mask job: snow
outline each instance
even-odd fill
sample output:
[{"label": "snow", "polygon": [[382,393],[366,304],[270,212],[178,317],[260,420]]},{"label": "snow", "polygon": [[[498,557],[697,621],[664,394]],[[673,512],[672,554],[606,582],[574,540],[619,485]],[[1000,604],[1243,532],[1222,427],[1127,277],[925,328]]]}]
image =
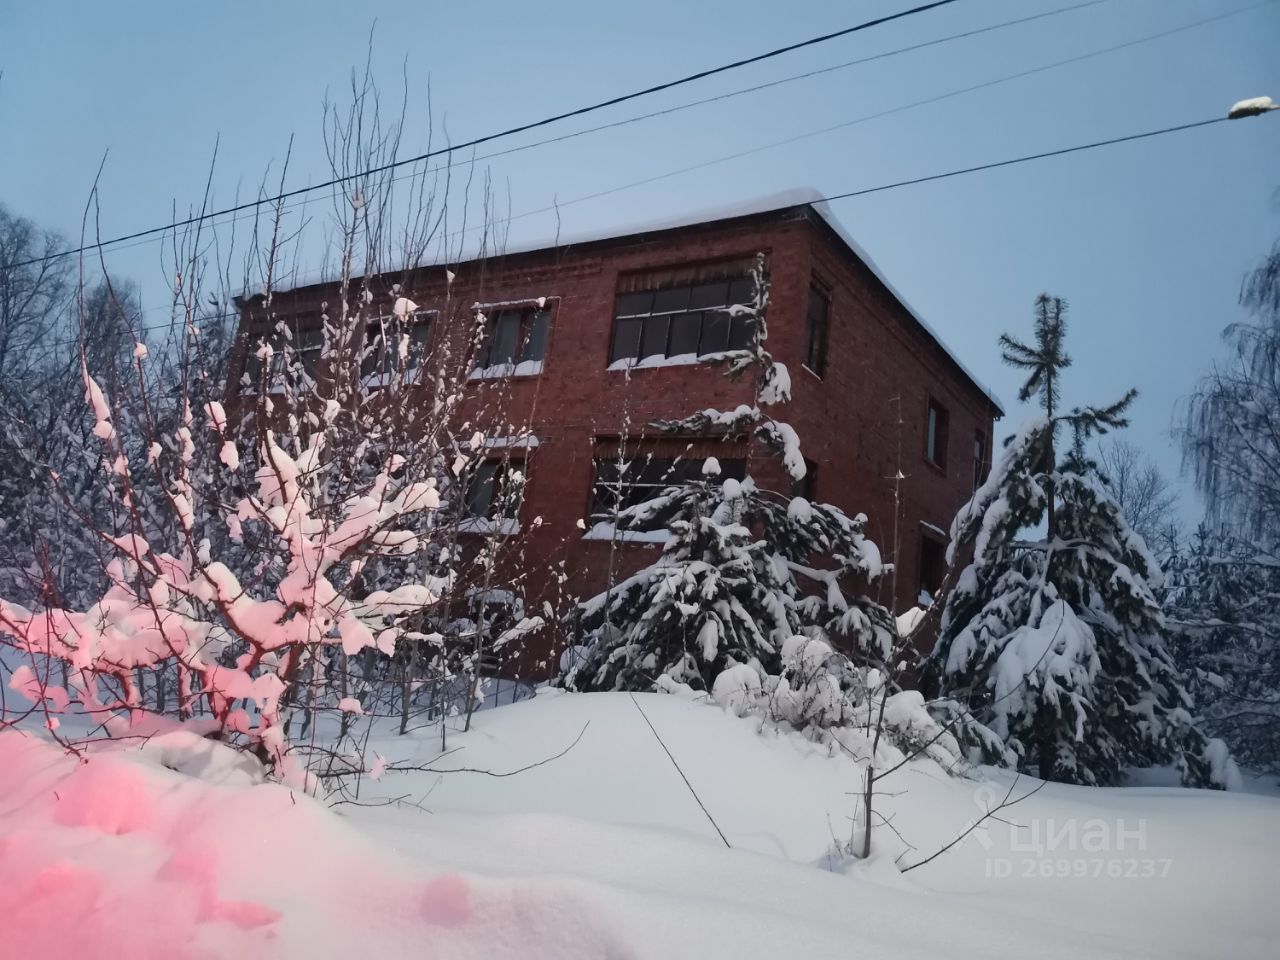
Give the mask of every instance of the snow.
[{"label": "snow", "polygon": [[537,435],[527,434],[518,436],[502,436],[485,438],[482,443],[483,449],[525,449],[536,448],[541,444]]},{"label": "snow", "polygon": [[646,369],[695,365],[701,363],[704,359],[697,354],[688,353],[668,357],[660,355],[654,355],[638,359],[634,358],[621,358],[610,363],[606,369],[614,372],[641,369]]},{"label": "snow", "polygon": [[468,376],[468,380],[495,379],[517,377],[529,377],[541,374],[543,370],[543,360],[525,360],[514,364],[506,363],[471,370]]},{"label": "snow", "polygon": [[761,687],[760,677],[755,669],[743,664],[737,664],[719,673],[712,688],[712,698],[726,710],[737,716],[744,716],[752,709],[755,696],[759,694]]},{"label": "snow", "polygon": [[611,541],[660,544],[665,543],[670,539],[670,532],[665,528],[654,530],[642,530],[616,529],[614,524],[607,522],[599,522],[593,525],[580,539],[595,541]]},{"label": "snow", "polygon": [[945,540],[949,540],[949,533],[945,530],[933,524],[923,520],[920,520],[920,525],[924,528],[940,536]]},{"label": "snow", "polygon": [[[864,248],[855,241],[831,210],[820,191],[813,188],[795,188],[749,199],[731,205],[697,210],[667,218],[618,226],[606,233],[562,239],[559,243],[564,246],[595,240],[608,239],[683,227],[718,220],[764,213],[801,205],[810,205],[835,232],[909,314],[1003,415],[1003,402],[958,357],[889,280]],[[527,245],[508,253],[539,249],[541,245]]]},{"label": "snow", "polygon": [[1270,97],[1264,96],[1245,99],[1234,103],[1228,113],[1228,118],[1235,118],[1260,114],[1278,108]]},{"label": "snow", "polygon": [[[904,876],[893,858],[924,859],[999,802],[1011,786],[1020,797],[1040,782],[989,769],[972,779],[949,777],[929,761],[914,762],[883,781],[879,812],[893,819],[893,830],[877,827],[870,862],[832,856],[832,838],[849,838],[861,766],[846,754],[724,711],[701,695],[570,694],[546,690],[531,700],[475,714],[470,734],[449,733],[449,757],[441,757],[438,727],[401,738],[366,717],[353,721],[370,736],[368,760],[379,776],[362,784],[362,804],[333,807],[277,784],[258,782],[244,756],[197,736],[154,735],[143,749],[97,749],[81,764],[33,735],[0,731],[0,901],[23,921],[6,923],[2,950],[13,957],[108,957],[126,937],[129,956],[653,958],[708,957],[817,960],[861,955],[936,959],[1269,957],[1279,932],[1265,879],[1273,873],[1280,798],[1161,787],[1102,789],[1051,784],[1000,815],[1021,828],[990,819],[947,854]],[[506,773],[553,756],[580,738],[563,756],[512,776],[398,770],[407,764]],[[699,799],[725,836],[728,850],[699,806]]]},{"label": "snow", "polygon": [[520,532],[521,526],[518,520],[513,518],[503,518],[498,520],[481,517],[472,517],[461,521],[458,525],[458,532],[466,534],[513,536]]}]

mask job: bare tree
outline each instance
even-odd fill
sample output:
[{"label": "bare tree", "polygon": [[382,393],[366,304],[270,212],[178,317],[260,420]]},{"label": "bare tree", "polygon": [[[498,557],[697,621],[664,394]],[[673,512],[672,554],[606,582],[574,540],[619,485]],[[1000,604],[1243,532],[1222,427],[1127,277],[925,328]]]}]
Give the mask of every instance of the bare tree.
[{"label": "bare tree", "polygon": [[56,233],[39,229],[32,221],[12,214],[0,203],[0,393],[8,403],[21,396],[26,377],[36,369],[55,338],[55,330],[65,321],[71,304],[73,263],[67,259],[40,259],[65,248],[65,241]]},{"label": "bare tree", "polygon": [[1115,439],[1099,445],[1099,466],[1104,477],[1110,482],[1111,492],[1130,527],[1142,536],[1149,546],[1154,546],[1169,536],[1171,522],[1176,523],[1173,513],[1177,504],[1177,497],[1168,480],[1155,462],[1137,445],[1126,439]]},{"label": "bare tree", "polygon": [[1280,545],[1280,242],[1276,244],[1262,264],[1245,278],[1239,302],[1254,316],[1251,322],[1229,324],[1223,334],[1231,354],[1203,376],[1180,413],[1179,428],[1185,463],[1191,470],[1196,486],[1206,501],[1207,518],[1212,526],[1273,556]]},{"label": "bare tree", "polygon": [[[536,617],[496,621],[472,610],[474,597],[507,591],[503,523],[483,524],[460,541],[479,466],[495,446],[510,460],[528,426],[505,414],[507,387],[498,376],[479,390],[468,383],[490,323],[473,298],[455,295],[450,264],[463,260],[467,205],[458,231],[446,230],[450,173],[420,171],[397,191],[393,172],[401,121],[383,122],[369,71],[353,77],[351,108],[326,110],[326,143],[336,186],[325,222],[331,281],[312,289],[314,304],[280,292],[296,280],[300,234],[313,217],[277,202],[254,226],[247,248],[194,215],[167,241],[163,259],[171,294],[169,336],[144,343],[137,297],[130,285],[109,278],[92,286],[83,263],[74,299],[80,335],[73,380],[87,402],[75,418],[85,437],[86,469],[74,475],[35,459],[63,511],[102,552],[101,585],[83,601],[63,594],[55,565],[28,563],[41,589],[0,599],[0,646],[27,660],[13,674],[46,718],[70,705],[126,726],[144,710],[168,710],[254,752],[281,777],[314,785],[311,772],[364,769],[354,729],[359,717],[400,715],[402,733],[411,713],[468,716],[480,696],[482,664],[541,624]],[[227,305],[236,303],[243,323],[229,368],[224,362]],[[518,502],[522,471],[513,467],[485,500]],[[485,183],[478,256],[498,248],[490,229],[493,204]],[[338,746],[312,722],[321,710],[338,719]],[[96,192],[88,207],[86,234],[96,218]],[[233,283],[236,256],[243,259],[243,279]]]}]

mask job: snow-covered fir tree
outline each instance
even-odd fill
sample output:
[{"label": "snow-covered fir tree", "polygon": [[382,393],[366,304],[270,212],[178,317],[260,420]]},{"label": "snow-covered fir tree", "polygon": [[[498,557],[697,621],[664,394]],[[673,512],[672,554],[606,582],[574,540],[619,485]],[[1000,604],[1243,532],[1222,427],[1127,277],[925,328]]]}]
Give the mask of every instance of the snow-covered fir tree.
[{"label": "snow-covered fir tree", "polygon": [[[708,459],[700,476],[666,488],[653,500],[619,511],[613,520],[619,529],[646,529],[660,518],[669,535],[660,558],[648,567],[580,605],[588,642],[566,661],[565,685],[577,690],[649,690],[672,683],[710,691],[720,673],[742,665],[761,678],[781,672],[783,643],[795,635],[828,636],[845,648],[886,657],[897,634],[888,611],[859,592],[857,585],[880,576],[885,569],[876,546],[863,535],[864,516],[849,517],[837,508],[763,489],[751,478],[721,478],[716,460]],[[733,308],[732,313],[751,317],[753,336],[748,347],[717,355],[731,377],[753,375],[755,402],[730,411],[702,410],[686,418],[653,424],[663,432],[684,436],[720,432],[728,439],[757,440],[780,456],[788,476],[798,481],[806,469],[795,430],[767,411],[790,400],[790,381],[786,368],[765,350],[768,289],[762,256],[756,264],[754,301]]]},{"label": "snow-covered fir tree", "polygon": [[[1088,784],[1117,784],[1127,767],[1176,763],[1189,784],[1227,786],[1236,774],[1224,744],[1210,740],[1195,726],[1191,698],[1181,684],[1166,642],[1167,628],[1154,590],[1162,574],[1143,541],[1129,527],[1084,446],[1091,436],[1124,426],[1133,391],[1112,406],[1060,409],[1060,374],[1071,362],[1064,349],[1065,303],[1044,295],[1037,299],[1034,344],[1001,337],[1005,361],[1029,372],[1018,397],[1038,400],[1045,414],[1030,421],[1009,441],[995,470],[953,521],[949,561],[971,547],[972,557],[947,600],[933,662],[945,694],[963,702],[1001,737],[1025,767],[1037,770],[1041,778]],[[1061,427],[1069,431],[1073,442],[1062,456],[1055,447]]]},{"label": "snow-covered fir tree", "polygon": [[1227,534],[1214,533],[1203,524],[1186,544],[1180,544],[1166,564],[1165,613],[1172,635],[1171,650],[1201,711],[1204,729],[1227,742],[1235,759],[1257,772],[1280,773],[1280,647],[1274,640],[1280,633],[1280,568]]}]

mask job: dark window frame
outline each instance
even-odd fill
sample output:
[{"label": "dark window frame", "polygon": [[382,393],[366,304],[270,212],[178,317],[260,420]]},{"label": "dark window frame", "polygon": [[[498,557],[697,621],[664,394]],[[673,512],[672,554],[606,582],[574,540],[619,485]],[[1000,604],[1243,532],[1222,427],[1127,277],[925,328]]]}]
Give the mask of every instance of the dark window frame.
[{"label": "dark window frame", "polygon": [[945,472],[947,468],[947,463],[949,432],[949,411],[935,397],[929,397],[926,409],[924,459],[933,466]]},{"label": "dark window frame", "polygon": [[[552,318],[552,307],[549,301],[540,306],[536,302],[498,307],[486,312],[483,303],[476,308],[485,313],[485,326],[481,340],[477,347],[473,371],[490,370],[505,367],[513,368],[521,363],[532,361],[545,365]],[[493,351],[499,333],[506,330],[513,330],[508,359],[494,358]]]},{"label": "dark window frame", "polygon": [[917,562],[918,582],[917,599],[920,592],[926,592],[936,600],[938,591],[946,574],[946,544],[941,538],[923,527],[920,531]]},{"label": "dark window frame", "polygon": [[[670,358],[691,356],[700,359],[730,350],[743,349],[750,345],[754,330],[754,317],[731,314],[730,307],[752,302],[754,290],[750,273],[715,280],[695,279],[668,284],[659,281],[642,289],[616,293],[608,359],[609,366],[628,360],[628,366],[638,365],[650,357]],[[661,274],[661,268],[642,272],[641,276]],[[677,330],[682,348],[672,348]],[[698,330],[692,337],[690,328],[695,322]]]},{"label": "dark window frame", "polygon": [[[461,514],[464,520],[500,523],[506,521],[518,521],[529,478],[527,460],[498,457],[490,457],[479,460],[468,474],[465,488],[462,492]],[[505,498],[495,496],[503,486],[509,486],[511,482],[509,476],[512,470],[519,470],[523,478],[513,496]],[[483,508],[478,510],[478,496],[483,488]],[[494,513],[495,506],[503,507],[499,516]]]},{"label": "dark window frame", "polygon": [[[391,375],[399,371],[398,349],[400,337],[407,328],[411,339],[405,370],[406,374],[419,370],[430,350],[437,315],[436,311],[419,310],[402,319],[393,315],[382,315],[366,319],[361,351],[361,379]],[[421,337],[414,336],[421,330]]]},{"label": "dark window frame", "polygon": [[[709,456],[682,454],[675,456],[659,456],[653,453],[638,453],[631,457],[597,456],[592,458],[592,479],[587,517],[589,523],[611,522],[618,512],[651,500],[670,487],[701,479],[720,481],[731,478],[741,480],[746,478],[746,456],[717,458],[721,472],[714,477],[706,477],[702,471]],[[648,529],[658,529],[664,524],[659,516]],[[618,481],[619,471],[623,479]]]},{"label": "dark window frame", "polygon": [[987,473],[986,437],[982,431],[976,431],[974,437],[973,489],[976,491],[985,481]]},{"label": "dark window frame", "polygon": [[[833,297],[831,288],[816,277],[812,277],[809,286],[809,297],[806,307],[806,344],[803,365],[820,378],[824,377],[827,363],[831,313]],[[821,318],[815,317],[815,303],[822,304]]]},{"label": "dark window frame", "polygon": [[791,492],[793,498],[798,497],[815,503],[818,471],[818,463],[806,457],[803,460],[806,470],[805,476],[799,480],[793,481]]}]

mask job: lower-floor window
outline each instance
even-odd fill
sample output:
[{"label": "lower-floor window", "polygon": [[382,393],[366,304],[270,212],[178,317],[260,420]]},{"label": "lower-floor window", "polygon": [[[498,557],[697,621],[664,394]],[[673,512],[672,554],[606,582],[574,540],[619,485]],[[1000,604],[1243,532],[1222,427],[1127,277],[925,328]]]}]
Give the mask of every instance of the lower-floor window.
[{"label": "lower-floor window", "polygon": [[922,532],[919,549],[919,590],[918,601],[922,606],[932,603],[941,585],[946,571],[945,546],[941,540]]},{"label": "lower-floor window", "polygon": [[522,501],[525,479],[524,462],[493,459],[482,461],[476,465],[467,484],[463,506],[466,516],[475,519],[516,519]]},{"label": "lower-floor window", "polygon": [[[609,522],[618,512],[655,499],[667,488],[693,481],[705,480],[718,482],[727,479],[745,480],[747,463],[741,458],[716,458],[719,472],[712,474],[705,473],[707,458],[698,456],[662,456],[644,453],[638,453],[629,457],[601,457],[593,460],[594,476],[591,510],[591,520]],[[662,526],[666,518],[660,512],[645,527],[654,528]]]}]

